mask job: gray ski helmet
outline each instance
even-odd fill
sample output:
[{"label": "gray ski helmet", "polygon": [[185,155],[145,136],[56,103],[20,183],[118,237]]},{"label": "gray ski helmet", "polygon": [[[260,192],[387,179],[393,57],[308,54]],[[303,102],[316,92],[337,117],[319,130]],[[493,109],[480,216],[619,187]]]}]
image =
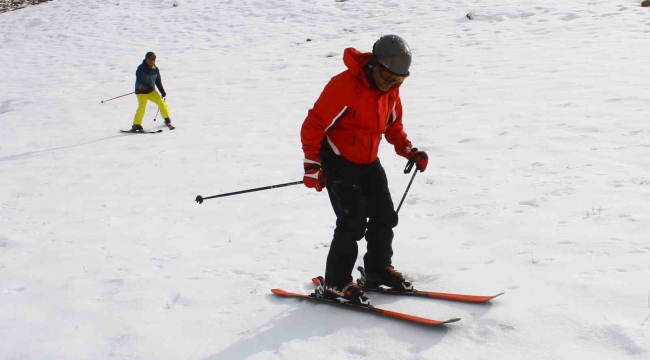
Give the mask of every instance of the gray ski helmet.
[{"label": "gray ski helmet", "polygon": [[377,62],[385,67],[391,72],[397,75],[404,76],[410,75],[409,70],[412,57],[409,45],[400,37],[396,35],[385,35],[376,41],[373,47],[373,53]]}]

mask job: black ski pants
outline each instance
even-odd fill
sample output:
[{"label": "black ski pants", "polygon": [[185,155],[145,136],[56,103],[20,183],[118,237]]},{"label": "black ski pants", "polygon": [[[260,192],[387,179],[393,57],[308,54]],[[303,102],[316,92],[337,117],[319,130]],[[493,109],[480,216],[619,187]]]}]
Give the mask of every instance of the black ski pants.
[{"label": "black ski pants", "polygon": [[333,238],[327,259],[325,277],[327,284],[338,286],[345,285],[352,281],[352,274],[358,253],[357,241],[365,237],[367,244],[367,250],[363,260],[367,271],[379,270],[391,264],[392,250],[393,229],[399,222],[388,187],[386,173],[378,159],[369,164],[355,164],[330,152],[320,158],[323,172],[327,178],[327,189],[332,206],[337,217]]}]

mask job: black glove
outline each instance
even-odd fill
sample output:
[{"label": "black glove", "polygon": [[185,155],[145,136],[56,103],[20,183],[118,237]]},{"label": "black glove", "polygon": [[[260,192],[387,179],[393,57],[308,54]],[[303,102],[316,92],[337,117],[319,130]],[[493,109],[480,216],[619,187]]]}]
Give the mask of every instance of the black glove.
[{"label": "black glove", "polygon": [[164,92],[160,92],[162,93],[160,94],[162,98],[165,98],[166,96],[166,92],[162,91]]}]

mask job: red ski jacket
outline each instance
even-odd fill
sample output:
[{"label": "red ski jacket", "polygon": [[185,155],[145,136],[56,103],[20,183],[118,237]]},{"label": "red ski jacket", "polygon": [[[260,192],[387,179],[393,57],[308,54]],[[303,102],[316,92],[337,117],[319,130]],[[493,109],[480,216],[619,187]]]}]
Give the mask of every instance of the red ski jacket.
[{"label": "red ski jacket", "polygon": [[387,92],[372,88],[364,73],[363,68],[370,60],[372,53],[362,53],[352,47],[344,50],[343,60],[348,69],[332,78],[308,114],[301,128],[301,140],[305,158],[320,163],[319,153],[322,139],[326,138],[335,153],[354,163],[361,164],[369,164],[377,159],[379,144],[384,133],[388,142],[394,145],[396,153],[406,158],[411,149],[412,145],[403,129],[402,120],[402,106],[399,94],[399,85],[395,85]]}]

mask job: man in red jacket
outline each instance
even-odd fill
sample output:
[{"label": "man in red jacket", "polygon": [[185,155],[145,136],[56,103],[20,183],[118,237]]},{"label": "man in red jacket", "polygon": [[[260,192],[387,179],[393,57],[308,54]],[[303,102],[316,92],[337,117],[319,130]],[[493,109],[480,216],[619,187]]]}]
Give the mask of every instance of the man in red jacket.
[{"label": "man in red jacket", "polygon": [[393,229],[399,222],[388,187],[386,174],[378,158],[378,147],[383,135],[394,146],[396,153],[415,163],[419,171],[425,171],[428,161],[428,154],[413,147],[403,129],[402,118],[402,106],[399,94],[399,87],[410,74],[411,55],[410,46],[397,35],[385,35],[374,44],[372,53],[362,53],[351,47],[344,51],[343,60],[348,69],[331,79],[310,111],[301,128],[301,138],[304,155],[304,184],[319,191],[326,187],[337,219],[333,238],[327,258],[323,296],[330,298],[340,298],[367,306],[370,302],[351,276],[358,254],[357,242],[366,236],[367,246],[364,262],[366,271],[365,284],[370,287],[387,286],[397,290],[410,290],[413,286],[391,265]]}]

